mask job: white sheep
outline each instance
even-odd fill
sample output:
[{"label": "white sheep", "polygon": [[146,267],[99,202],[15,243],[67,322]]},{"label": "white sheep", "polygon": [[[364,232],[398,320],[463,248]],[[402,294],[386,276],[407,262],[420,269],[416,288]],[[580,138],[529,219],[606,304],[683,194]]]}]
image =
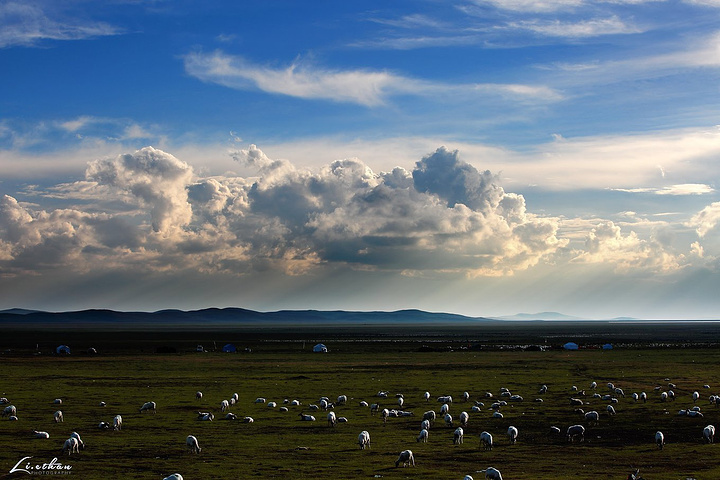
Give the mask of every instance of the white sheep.
[{"label": "white sheep", "polygon": [[431,396],[429,392],[427,390],[424,394],[424,399],[425,397],[426,402],[429,402],[429,400]]},{"label": "white sheep", "polygon": [[492,417],[495,418],[502,419],[504,416],[501,412],[497,411],[494,411]]},{"label": "white sheep", "polygon": [[372,415],[379,412],[380,405],[378,403],[374,403],[370,405],[370,414]]},{"label": "white sheep", "polygon": [[423,416],[423,420],[427,420],[432,423],[433,422],[436,420],[436,412],[432,410],[430,411],[424,412]]},{"label": "white sheep", "polygon": [[714,441],[715,427],[712,425],[707,425],[703,430],[703,437],[707,444],[708,443],[713,443]]},{"label": "white sheep", "polygon": [[462,428],[463,427],[456,427],[458,428],[454,431],[453,438],[453,444],[462,444],[463,442],[464,432]]},{"label": "white sheep", "polygon": [[110,424],[107,422],[102,421],[98,423],[98,428],[102,430],[106,430],[110,429]]},{"label": "white sheep", "polygon": [[277,403],[273,401],[269,402],[267,404],[268,409],[269,408],[275,408],[277,407]]},{"label": "white sheep", "polygon": [[452,427],[453,425],[453,420],[452,416],[449,413],[444,416],[444,419],[446,426]]},{"label": "white sheep", "polygon": [[371,444],[370,440],[370,436],[369,432],[365,431],[363,431],[359,434],[358,439],[358,443],[360,447],[360,449],[364,449],[368,448],[369,450]]},{"label": "white sheep", "polygon": [[460,425],[464,427],[466,427],[469,421],[469,415],[467,412],[463,411],[464,412],[461,412],[459,417]]},{"label": "white sheep", "polygon": [[590,385],[590,388],[594,390],[597,388],[597,383],[594,381],[592,381]]},{"label": "white sheep", "polygon": [[368,402],[364,401],[360,401],[359,404],[359,406],[365,408],[369,407],[369,406]]},{"label": "white sheep", "polygon": [[266,403],[266,399],[262,397],[257,397],[254,402],[255,403]]},{"label": "white sheep", "polygon": [[16,416],[17,414],[17,410],[15,406],[13,405],[8,405],[3,409],[2,414],[3,417],[8,416]]},{"label": "white sheep", "polygon": [[416,440],[418,442],[427,443],[429,436],[429,432],[426,428],[422,428]]},{"label": "white sheep", "polygon": [[53,413],[54,422],[57,423],[63,423],[64,421],[63,412],[59,410],[58,410]]},{"label": "white sheep", "polygon": [[402,463],[404,467],[408,465],[415,466],[415,461],[414,456],[411,450],[405,450],[400,453],[398,459],[395,461],[395,465],[397,468],[399,464]]},{"label": "white sheep", "polygon": [[599,421],[599,413],[596,411],[589,411],[584,414],[585,420],[589,422],[593,422],[597,424]]},{"label": "white sheep", "polygon": [[700,396],[699,392],[695,391],[692,394],[692,396],[693,402],[697,402],[697,401],[700,397]]},{"label": "white sheep", "polygon": [[585,430],[584,426],[580,425],[573,425],[568,428],[566,433],[568,442],[572,442],[579,437],[580,442],[584,441],[584,436]]},{"label": "white sheep", "polygon": [[508,429],[507,433],[510,441],[510,444],[515,444],[517,440],[518,433],[518,429],[514,426],[510,426]]},{"label": "white sheep", "polygon": [[213,421],[214,419],[214,414],[210,412],[198,412],[198,417],[196,418],[200,421]]},{"label": "white sheep", "polygon": [[154,415],[156,412],[156,403],[152,401],[150,401],[143,404],[140,409],[140,413],[141,413],[145,411],[151,411]]},{"label": "white sheep", "polygon": [[440,411],[440,415],[444,415],[448,413],[449,413],[449,404],[446,403],[442,405]]},{"label": "white sheep", "polygon": [[35,431],[34,429],[33,433],[33,437],[35,438],[42,439],[49,439],[50,437],[49,433],[48,432],[40,431]]},{"label": "white sheep", "polygon": [[464,480],[474,480],[472,476],[470,475],[465,475],[463,479]]},{"label": "white sheep", "polygon": [[58,398],[57,398],[53,400],[53,404],[62,404],[62,399]]},{"label": "white sheep", "polygon": [[116,415],[113,419],[113,430],[118,431],[122,429],[122,419],[121,415]]},{"label": "white sheep", "polygon": [[665,442],[663,433],[661,431],[657,431],[655,435],[655,441],[659,449],[662,450],[664,446]]},{"label": "white sheep", "polygon": [[611,416],[616,414],[616,412],[613,406],[612,405],[608,405],[606,408],[608,414],[611,415]]},{"label": "white sheep", "polygon": [[336,416],[334,412],[329,412],[327,416],[327,421],[329,426],[334,427],[336,426],[337,420]]},{"label": "white sheep", "polygon": [[500,472],[500,471],[493,467],[488,467],[487,469],[481,470],[480,471],[481,473],[485,473],[485,479],[488,480],[502,480],[502,476]]},{"label": "white sheep", "polygon": [[444,396],[441,396],[437,398],[438,403],[452,403],[452,396],[448,395]]},{"label": "white sheep", "polygon": [[345,405],[347,401],[347,396],[345,395],[339,395],[337,399],[336,404],[341,405]]},{"label": "white sheep", "polygon": [[235,400],[233,401],[237,402],[239,401],[239,394],[237,393],[233,393],[231,397],[231,400]]},{"label": "white sheep", "polygon": [[80,436],[77,432],[73,431],[70,435],[71,438],[75,438],[77,441],[80,449],[83,450],[85,449],[85,445]]},{"label": "white sheep", "polygon": [[184,480],[182,475],[178,473],[175,473],[163,479],[164,480]]},{"label": "white sheep", "polygon": [[229,407],[229,401],[227,400],[222,400],[220,404],[220,408],[221,412],[225,412]]},{"label": "white sheep", "polygon": [[463,391],[462,397],[465,402],[469,401],[470,397],[470,396],[469,392],[465,391],[464,393]]},{"label": "white sheep", "polygon": [[430,428],[430,424],[429,420],[426,419],[421,422],[421,429],[424,429],[429,430]]},{"label": "white sheep", "polygon": [[248,416],[247,416],[243,418],[243,423],[254,423],[254,419],[252,417]]},{"label": "white sheep", "polygon": [[639,396],[640,399],[644,404],[647,400],[647,396],[646,392],[641,392]]},{"label": "white sheep", "polygon": [[203,393],[201,391],[197,391],[195,395],[197,400],[201,400],[203,396]]},{"label": "white sheep", "polygon": [[301,404],[301,402],[299,400],[295,399],[290,402],[290,406],[300,406]]},{"label": "white sheep", "polygon": [[299,413],[299,414],[301,421],[312,421],[314,422],[316,420],[314,416],[312,415],[306,415],[302,413]]},{"label": "white sheep", "polygon": [[381,411],[381,415],[384,425],[387,421],[387,419],[390,415],[390,411],[388,409],[384,409]]},{"label": "white sheep", "polygon": [[540,388],[538,392],[538,394],[544,394],[546,393],[548,389],[547,385],[543,384]]},{"label": "white sheep", "polygon": [[63,445],[62,452],[64,455],[67,451],[68,456],[74,453],[79,453],[79,443],[76,438],[70,437],[65,441]]},{"label": "white sheep", "polygon": [[344,417],[340,416],[342,417],[337,417],[337,422],[340,423],[348,423],[348,419],[345,417]]},{"label": "white sheep", "polygon": [[196,437],[192,435],[188,435],[186,439],[186,444],[191,453],[200,453],[201,451],[198,441]]},{"label": "white sheep", "polygon": [[399,397],[397,400],[397,403],[401,409],[404,403],[404,399],[403,397]]},{"label": "white sheep", "polygon": [[230,412],[226,414],[224,418],[227,420],[236,420],[237,418],[237,417],[234,413]]},{"label": "white sheep", "polygon": [[492,435],[488,432],[487,431],[483,431],[480,435],[480,439],[481,445],[482,445],[484,450],[492,450],[493,446],[493,439]]}]

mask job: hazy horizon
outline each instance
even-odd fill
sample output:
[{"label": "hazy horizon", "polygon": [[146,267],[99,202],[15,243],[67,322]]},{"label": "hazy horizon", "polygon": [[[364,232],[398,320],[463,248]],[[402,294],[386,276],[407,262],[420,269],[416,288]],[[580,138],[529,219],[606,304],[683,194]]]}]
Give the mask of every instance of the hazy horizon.
[{"label": "hazy horizon", "polygon": [[493,318],[525,312],[556,312],[584,318],[718,319],[720,310],[720,198],[716,185],[720,169],[720,89],[720,5],[717,1],[461,0],[451,3],[416,1],[312,4],[272,1],[257,3],[179,1],[57,2],[0,2],[0,83],[0,307],[60,311],[99,308],[148,311],[232,306],[257,310],[423,310]]}]

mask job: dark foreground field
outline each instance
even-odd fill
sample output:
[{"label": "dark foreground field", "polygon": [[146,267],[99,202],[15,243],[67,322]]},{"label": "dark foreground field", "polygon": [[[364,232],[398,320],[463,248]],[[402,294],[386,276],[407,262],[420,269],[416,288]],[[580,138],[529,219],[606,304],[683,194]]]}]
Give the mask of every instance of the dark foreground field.
[{"label": "dark foreground field", "polygon": [[[69,478],[88,479],[125,478],[161,479],[177,471],[187,479],[284,478],[373,478],[462,479],[464,475],[483,478],[477,471],[494,465],[506,479],[623,479],[637,467],[646,480],[720,479],[720,446],[702,442],[702,428],[711,423],[720,427],[720,409],[708,403],[709,394],[720,393],[720,354],[711,331],[669,334],[607,331],[538,334],[464,331],[368,331],[353,329],[337,331],[146,332],[127,334],[115,332],[18,332],[3,339],[1,394],[17,407],[19,421],[0,420],[0,478],[27,478],[27,473],[8,474],[18,461],[28,456],[35,465],[55,458],[72,467]],[[439,419],[431,428],[428,444],[415,442],[423,412],[442,406],[434,400],[445,393],[454,396],[450,411],[456,422],[462,410],[471,414],[463,445],[452,445],[453,429]],[[525,344],[554,345],[567,339],[592,344],[613,340],[615,350],[586,349],[575,352],[522,350]],[[327,425],[325,412],[311,412],[309,405],[326,396],[334,400],[341,394],[349,396],[347,405],[335,407],[335,413],[349,421],[332,428]],[[415,412],[413,417],[390,418],[387,424],[358,403],[362,400],[395,409],[395,393],[404,394],[404,410]],[[608,381],[625,390],[626,398],[619,397],[614,418],[606,414],[607,401],[591,397],[590,382],[597,381],[599,393],[606,394]],[[493,419],[486,391],[499,397],[501,386],[525,398],[500,409],[505,418]],[[586,390],[584,409],[601,412],[599,425],[589,425],[570,403],[572,385]],[[563,432],[572,424],[586,425],[586,442],[569,445],[563,435],[549,436],[550,426],[557,425]],[[77,455],[61,457],[62,444],[73,430],[79,432],[88,447]],[[228,409],[239,417],[253,416],[254,424],[223,420],[219,402],[237,392],[240,401]],[[197,344],[216,350],[229,340],[251,353],[192,352]],[[693,407],[692,392],[699,391],[703,419],[676,415],[679,410]],[[399,452],[406,448],[414,451],[417,466],[404,468],[393,466]],[[96,424],[110,420],[119,413],[125,420],[121,431],[100,431]],[[493,451],[482,451],[478,436],[483,429],[493,434],[496,444]],[[69,343],[74,353],[64,358],[47,353],[58,343]],[[202,452],[195,456],[186,450],[185,439],[190,433],[198,438]],[[370,432],[373,447],[363,452],[356,443],[361,430]],[[675,382],[676,402],[661,402],[659,393]],[[330,354],[312,354],[311,348],[316,340],[326,340]],[[139,413],[139,407],[148,400],[158,403],[157,415]],[[656,430],[664,431],[667,445],[661,452],[653,443]],[[511,446],[505,433],[511,424],[519,429],[518,443]],[[197,410],[215,412],[214,422],[196,421]],[[648,392],[648,403],[633,403],[631,392]],[[32,439],[32,429],[49,431],[50,440]],[[284,399],[301,401],[302,405],[280,412]],[[299,412],[314,413],[317,422],[300,422]],[[254,401],[258,396],[279,403],[275,409]],[[63,410],[65,423],[53,423],[53,411]],[[485,402],[480,414],[471,412],[472,401]],[[91,346],[98,348],[98,356],[79,353]],[[377,398],[378,391],[390,391],[390,399]],[[429,404],[422,399],[425,390],[433,395]],[[461,401],[462,392],[469,391],[471,402]],[[547,394],[537,394],[542,383],[549,387]],[[194,398],[198,389],[205,394],[200,402]],[[64,401],[59,407],[51,402],[57,397]]]}]

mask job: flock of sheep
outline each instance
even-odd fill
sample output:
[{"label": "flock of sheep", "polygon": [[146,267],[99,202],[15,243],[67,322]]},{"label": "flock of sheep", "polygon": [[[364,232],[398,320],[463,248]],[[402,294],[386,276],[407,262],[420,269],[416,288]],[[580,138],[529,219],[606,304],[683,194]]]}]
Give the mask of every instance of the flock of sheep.
[{"label": "flock of sheep", "polygon": [[[581,408],[590,404],[589,398],[607,403],[604,414],[611,417],[616,414],[615,406],[626,396],[623,390],[611,383],[607,383],[607,391],[600,394],[596,381],[589,384],[589,393],[574,386],[568,391],[569,408],[583,417],[588,428],[601,422],[601,413],[594,409],[586,412]],[[311,422],[317,421],[315,415],[304,413],[307,410],[325,415],[329,427],[334,427],[340,423],[348,423],[347,417],[337,415],[335,409],[341,410],[348,402],[347,395],[339,395],[335,401],[323,396],[316,402],[305,406],[298,400],[268,401],[260,396],[253,402],[285,413],[294,407],[301,410],[298,414],[300,421]],[[445,426],[453,428],[452,441],[455,445],[464,443],[465,430],[470,422],[470,413],[463,411],[457,417],[458,427],[450,411],[454,402],[451,395],[442,395],[435,400],[440,404],[439,413],[430,408],[422,414],[419,434],[415,437],[416,442],[428,443],[431,429],[439,417]],[[477,401],[472,401],[469,393],[464,391],[461,395],[464,405],[470,406],[470,411],[473,415],[492,411],[492,418],[503,419],[502,409],[510,404],[524,402],[524,397],[512,393],[506,388],[501,388],[497,398],[492,392],[485,392]],[[384,427],[390,418],[415,416],[413,412],[404,410],[405,398],[403,394],[390,395],[386,390],[376,393],[378,400],[371,404],[363,400],[357,404],[363,409],[368,409],[371,416],[378,415]],[[239,418],[227,410],[238,403],[239,396],[236,392],[231,397],[220,402],[218,408],[226,420],[240,420],[245,423],[253,423],[254,419],[249,416]],[[77,454],[86,447],[78,432],[73,431],[63,443],[61,452],[68,455]],[[584,442],[586,427],[579,423],[568,426],[565,430],[566,442]],[[679,416],[702,417],[701,407],[695,404],[702,398],[697,390],[690,395],[694,406],[677,411]],[[4,396],[0,401],[2,416],[11,421],[18,421],[18,409]],[[398,456],[394,467],[416,466],[415,456],[410,449],[404,449]],[[675,385],[669,383],[667,389],[655,388],[656,397],[661,403],[676,399]],[[479,434],[480,445],[483,450],[491,451],[495,443],[491,432],[483,431]],[[198,454],[202,452],[198,438],[189,434],[186,438],[186,445],[189,453]],[[122,417],[116,414],[111,423],[99,422],[98,429],[122,430]],[[371,437],[368,430],[364,430],[357,436],[357,443],[362,450],[371,448]],[[497,468],[490,467],[476,472],[483,473],[486,480],[502,480],[502,474]],[[518,440],[520,433],[518,427],[511,425],[507,428],[508,443],[513,446]],[[712,424],[702,429],[702,438],[707,443],[714,443],[715,428]],[[140,406],[139,413],[157,413],[157,404],[149,400]],[[211,411],[197,411],[197,421],[214,421],[215,415]],[[654,440],[659,450],[665,447],[665,434],[657,430]],[[631,402],[648,402],[648,395],[644,392],[631,394]],[[55,410],[52,420],[57,423],[65,422],[62,410]],[[49,439],[50,435],[44,431],[32,430],[33,438]],[[556,426],[548,426],[548,435],[561,436],[562,430]],[[709,402],[716,406],[720,405],[720,396],[709,395]],[[163,480],[183,480],[182,474],[174,473]],[[546,394],[549,390],[545,384],[538,389],[538,395]],[[432,396],[426,391],[422,397],[428,406]],[[195,400],[199,402],[203,400],[203,393],[199,391],[195,393]],[[62,399],[54,399],[53,404],[62,405]],[[542,396],[533,400],[540,405],[543,401]],[[380,408],[390,402],[394,408]],[[466,475],[463,480],[473,480],[472,476]]]}]

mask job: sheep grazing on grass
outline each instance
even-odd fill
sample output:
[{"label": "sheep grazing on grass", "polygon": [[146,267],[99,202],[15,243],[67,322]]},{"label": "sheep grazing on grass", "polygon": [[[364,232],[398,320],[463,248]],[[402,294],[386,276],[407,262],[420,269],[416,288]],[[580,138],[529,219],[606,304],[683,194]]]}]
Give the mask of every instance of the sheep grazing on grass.
[{"label": "sheep grazing on grass", "polygon": [[107,422],[102,421],[98,424],[98,428],[102,430],[109,430],[111,427],[111,425]]},{"label": "sheep grazing on grass", "polygon": [[572,443],[575,439],[579,438],[579,441],[582,442],[584,441],[584,437],[585,429],[582,425],[573,425],[568,428],[566,433],[567,437],[567,440]]},{"label": "sheep grazing on grass", "polygon": [[665,442],[663,433],[661,431],[657,431],[655,435],[655,441],[659,449],[662,450],[664,446]]},{"label": "sheep grazing on grass", "polygon": [[462,428],[463,427],[459,427],[454,431],[453,438],[453,444],[462,444],[463,442],[464,436],[464,432]]},{"label": "sheep grazing on grass", "polygon": [[48,432],[40,431],[33,430],[33,437],[39,439],[49,439],[50,437],[49,433]]},{"label": "sheep grazing on grass", "polygon": [[344,417],[340,416],[342,417],[337,417],[337,422],[340,423],[348,423],[348,419],[345,417]]},{"label": "sheep grazing on grass", "polygon": [[641,392],[639,396],[639,399],[644,403],[648,402],[647,401],[647,396],[646,392]]},{"label": "sheep grazing on grass", "polygon": [[314,422],[316,420],[314,416],[312,415],[306,415],[302,413],[299,413],[300,419],[302,421],[312,421]]},{"label": "sheep grazing on grass", "polygon": [[403,467],[410,465],[414,467],[415,465],[415,461],[414,456],[411,450],[405,450],[400,453],[398,458],[395,462],[395,466],[398,467],[402,463]]},{"label": "sheep grazing on grass", "polygon": [[398,406],[402,408],[403,404],[404,404],[404,399],[403,397],[399,397],[397,400]]},{"label": "sheep grazing on grass", "polygon": [[560,428],[556,426],[551,426],[550,429],[549,434],[552,435],[559,435],[561,432]]},{"label": "sheep grazing on grass", "polygon": [[507,433],[510,441],[510,444],[515,444],[517,440],[518,434],[518,430],[515,426],[510,426],[508,429]]},{"label": "sheep grazing on grass", "polygon": [[462,413],[461,411],[459,418],[460,424],[462,427],[466,427],[469,421],[469,415],[468,413],[463,411]]},{"label": "sheep grazing on grass", "polygon": [[347,396],[345,395],[339,395],[336,402],[337,405],[345,405],[347,402]]},{"label": "sheep grazing on grass", "polygon": [[182,475],[178,473],[175,473],[163,479],[164,480],[184,480]]},{"label": "sheep grazing on grass", "polygon": [[210,412],[198,412],[198,417],[196,418],[200,421],[213,421],[214,419],[214,414]]},{"label": "sheep grazing on grass", "polygon": [[430,428],[430,424],[429,420],[426,419],[421,422],[421,429],[424,429],[429,430]]},{"label": "sheep grazing on grass", "polygon": [[191,453],[195,453],[197,454],[201,452],[201,448],[199,446],[198,441],[196,437],[192,435],[188,435],[186,439],[186,444]]},{"label": "sheep grazing on grass", "polygon": [[79,453],[79,443],[77,439],[73,437],[70,437],[64,442],[62,450],[62,454],[66,454],[66,451],[69,456],[73,453]]},{"label": "sheep grazing on grass", "polygon": [[335,413],[333,412],[329,412],[327,416],[327,422],[329,426],[334,427],[335,427],[337,423],[337,419]]},{"label": "sheep grazing on grass", "polygon": [[492,435],[488,432],[487,431],[483,431],[480,435],[480,439],[481,445],[482,446],[484,450],[492,450],[493,446],[493,439]]},{"label": "sheep grazing on grass", "polygon": [[227,420],[236,420],[237,416],[233,413],[230,412],[226,414],[224,418]]},{"label": "sheep grazing on grass", "polygon": [[441,407],[440,411],[440,415],[444,415],[448,413],[449,413],[449,405],[447,404],[443,404]]},{"label": "sheep grazing on grass", "polygon": [[59,410],[58,410],[53,413],[54,422],[57,423],[63,423],[64,421],[63,412]]},{"label": "sheep grazing on grass", "polygon": [[369,450],[371,444],[370,440],[370,436],[369,432],[365,431],[362,431],[358,436],[358,443],[360,447],[360,449],[364,449],[368,448]]},{"label": "sheep grazing on grass", "polygon": [[599,413],[596,411],[589,411],[584,414],[585,420],[588,422],[595,423],[595,424],[599,423]]},{"label": "sheep grazing on grass", "polygon": [[706,443],[713,443],[714,441],[715,427],[712,425],[707,425],[703,430],[703,438]]},{"label": "sheep grazing on grass", "polygon": [[386,424],[387,420],[387,419],[390,415],[390,411],[387,409],[383,409],[381,412],[381,416],[383,420],[383,424]]},{"label": "sheep grazing on grass", "polygon": [[120,415],[116,415],[113,419],[113,430],[118,431],[122,429],[122,418]]},{"label": "sheep grazing on grass", "polygon": [[147,411],[151,411],[154,415],[156,412],[156,403],[152,401],[150,401],[143,404],[140,409],[140,413]]},{"label": "sheep grazing on grass", "polygon": [[423,416],[423,420],[429,420],[427,421],[433,423],[436,419],[436,415],[435,411],[431,411],[433,410],[425,412],[424,412]]},{"label": "sheep grazing on grass", "polygon": [[4,405],[9,403],[9,401],[7,397],[0,397],[0,405]]},{"label": "sheep grazing on grass", "polygon": [[429,402],[429,400],[431,396],[429,392],[427,390],[424,394],[425,401],[428,402]]},{"label": "sheep grazing on grass", "polygon": [[612,405],[608,405],[606,408],[608,415],[610,415],[612,416],[616,414],[616,412],[613,406]]},{"label": "sheep grazing on grass", "polygon": [[70,435],[71,438],[75,438],[77,441],[80,449],[83,450],[85,449],[85,445],[80,436],[77,432],[73,431]]},{"label": "sheep grazing on grass", "polygon": [[465,391],[462,395],[463,401],[468,402],[470,398],[470,396],[469,392]]},{"label": "sheep grazing on grass", "polygon": [[62,404],[62,399],[58,398],[57,398],[53,400],[53,404]]},{"label": "sheep grazing on grass", "polygon": [[548,389],[547,385],[543,384],[540,388],[538,392],[540,394],[544,394],[546,393]]},{"label": "sheep grazing on grass", "polygon": [[15,406],[13,405],[8,405],[3,409],[2,414],[3,417],[8,416],[16,416],[17,414],[17,410]]},{"label": "sheep grazing on grass", "polygon": [[502,476],[500,472],[500,471],[493,467],[488,467],[488,468],[480,471],[481,473],[485,473],[485,479],[488,480],[502,480]]},{"label": "sheep grazing on grass", "polygon": [[444,416],[444,419],[446,426],[452,427],[453,425],[453,420],[452,416],[449,413]]},{"label": "sheep grazing on grass", "polygon": [[498,411],[494,411],[492,416],[493,418],[502,419],[504,417],[502,413]]},{"label": "sheep grazing on grass", "polygon": [[254,419],[252,417],[248,416],[247,416],[243,418],[243,423],[254,423]]},{"label": "sheep grazing on grass", "polygon": [[378,403],[374,403],[370,405],[370,414],[372,415],[379,412],[379,409],[380,407]]},{"label": "sheep grazing on grass", "polygon": [[446,396],[441,396],[437,398],[438,403],[452,403],[452,396],[448,395],[444,395]]},{"label": "sheep grazing on grass", "polygon": [[695,391],[692,394],[692,399],[695,404],[700,397],[700,396],[699,392]]},{"label": "sheep grazing on grass", "polygon": [[463,478],[463,480],[474,480],[472,476],[470,475],[465,475]]},{"label": "sheep grazing on grass", "polygon": [[368,402],[364,401],[360,401],[359,404],[359,406],[365,408],[369,407],[369,406]]},{"label": "sheep grazing on grass", "polygon": [[254,402],[255,403],[266,403],[266,399],[262,397],[257,397]]},{"label": "sheep grazing on grass", "polygon": [[429,436],[429,432],[426,428],[422,428],[416,440],[418,442],[427,443]]},{"label": "sheep grazing on grass", "polygon": [[203,393],[201,391],[197,391],[195,395],[196,396],[196,400],[201,400],[203,396]]},{"label": "sheep grazing on grass", "polygon": [[222,400],[222,402],[220,404],[220,408],[221,412],[225,412],[229,407],[229,401],[227,400]]}]

